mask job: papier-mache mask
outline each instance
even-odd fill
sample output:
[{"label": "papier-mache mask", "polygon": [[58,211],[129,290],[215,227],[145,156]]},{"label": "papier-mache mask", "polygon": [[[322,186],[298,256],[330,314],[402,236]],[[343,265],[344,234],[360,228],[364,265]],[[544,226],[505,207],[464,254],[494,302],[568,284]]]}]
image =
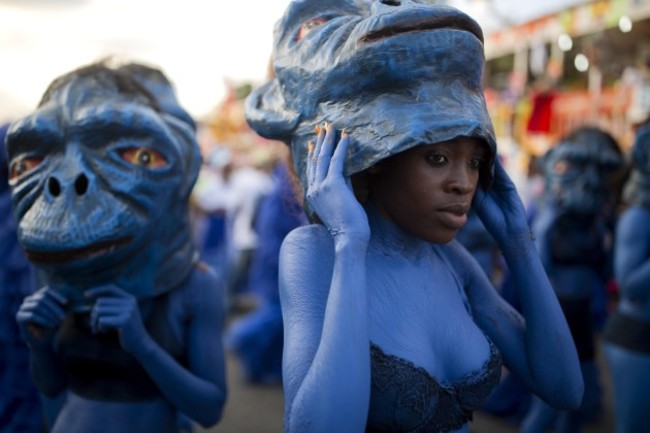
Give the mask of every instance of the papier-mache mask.
[{"label": "papier-mache mask", "polygon": [[581,214],[598,214],[612,193],[610,175],[623,164],[623,155],[613,137],[598,128],[588,127],[583,127],[576,130],[558,143],[545,154],[543,160],[543,171],[545,182],[545,199],[560,209],[570,212]]},{"label": "papier-mache mask", "polygon": [[[297,0],[292,2],[276,26],[272,63],[276,77],[250,94],[246,102],[246,117],[252,128],[262,136],[290,144],[297,172],[304,187],[306,180],[307,141],[315,139],[314,127],[320,122],[327,121],[348,132],[351,140],[345,171],[348,176],[357,173],[390,156],[418,145],[440,142],[462,136],[477,137],[486,140],[493,160],[496,153],[496,141],[483,94],[484,57],[482,32],[478,24],[466,15],[451,7],[427,4],[411,0],[391,1],[351,0]],[[488,165],[487,179],[491,176],[492,163]]]},{"label": "papier-mache mask", "polygon": [[152,297],[176,287],[188,276],[197,260],[197,254],[192,242],[188,212],[188,198],[200,168],[201,156],[189,115],[167,97],[162,105],[143,74],[135,74],[127,68],[112,69],[101,63],[76,70],[57,79],[51,84],[35,112],[11,125],[7,139],[13,207],[18,223],[18,238],[29,259],[43,271],[47,284],[65,292],[75,310],[85,309],[83,291],[93,286],[112,283],[140,298]]}]

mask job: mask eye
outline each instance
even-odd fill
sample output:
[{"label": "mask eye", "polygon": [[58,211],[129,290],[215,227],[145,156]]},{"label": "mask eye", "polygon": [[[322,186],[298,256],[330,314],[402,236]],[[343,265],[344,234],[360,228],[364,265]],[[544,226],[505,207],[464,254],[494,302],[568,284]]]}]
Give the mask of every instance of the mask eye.
[{"label": "mask eye", "polygon": [[315,18],[307,21],[302,24],[300,28],[296,37],[297,42],[303,39],[310,31],[328,21],[324,18]]},{"label": "mask eye", "polygon": [[133,148],[127,150],[122,153],[122,158],[128,162],[139,167],[154,168],[158,168],[167,165],[167,162],[161,154],[149,148]]},{"label": "mask eye", "polygon": [[10,176],[9,180],[14,181],[35,168],[43,161],[43,157],[22,157],[12,162],[10,168]]},{"label": "mask eye", "polygon": [[572,168],[570,163],[565,160],[560,160],[555,163],[554,170],[557,175],[563,175],[565,174]]}]

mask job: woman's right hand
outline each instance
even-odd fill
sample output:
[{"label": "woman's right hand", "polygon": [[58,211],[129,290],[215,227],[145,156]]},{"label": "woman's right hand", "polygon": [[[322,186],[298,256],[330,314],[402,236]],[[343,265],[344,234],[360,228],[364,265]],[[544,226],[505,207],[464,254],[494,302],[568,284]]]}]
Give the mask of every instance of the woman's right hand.
[{"label": "woman's right hand", "polygon": [[16,319],[19,325],[23,337],[30,347],[44,347],[51,344],[56,332],[66,315],[65,307],[67,303],[67,299],[59,292],[46,286],[37,291],[24,299],[16,315]]},{"label": "woman's right hand", "polygon": [[345,237],[367,242],[370,232],[367,216],[365,211],[354,195],[350,179],[342,174],[349,144],[349,137],[343,129],[338,146],[334,146],[335,131],[331,124],[325,124],[324,127],[317,128],[318,135],[316,144],[310,141],[308,145],[307,175],[308,185],[306,197],[307,201],[317,215],[330,232],[335,241]]}]

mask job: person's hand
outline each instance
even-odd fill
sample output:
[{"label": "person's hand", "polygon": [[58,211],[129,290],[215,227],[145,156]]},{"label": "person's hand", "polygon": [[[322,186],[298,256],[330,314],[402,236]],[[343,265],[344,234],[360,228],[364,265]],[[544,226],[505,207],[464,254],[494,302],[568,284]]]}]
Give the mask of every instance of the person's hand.
[{"label": "person's hand", "polygon": [[477,188],[473,201],[473,206],[485,226],[507,256],[509,252],[520,251],[522,247],[526,248],[532,239],[523,204],[514,184],[497,158],[495,162],[495,172],[493,184],[489,191],[484,191],[481,187]]},{"label": "person's hand", "polygon": [[16,319],[20,328],[22,336],[29,346],[33,348],[51,346],[53,338],[65,317],[66,313],[65,308],[67,304],[67,299],[59,292],[46,286],[28,296],[22,302],[16,315]]},{"label": "person's hand", "polygon": [[344,129],[341,134],[341,139],[335,148],[334,143],[335,131],[331,124],[327,124],[317,130],[318,134],[316,145],[309,143],[307,166],[306,170],[308,183],[306,198],[313,210],[335,239],[345,236],[362,241],[367,241],[370,233],[366,212],[354,196],[350,179],[342,174],[349,144],[349,138]]},{"label": "person's hand", "polygon": [[107,285],[88,290],[84,293],[87,298],[95,301],[90,316],[90,325],[93,333],[105,332],[113,330],[118,332],[122,348],[127,352],[133,354],[145,350],[151,340],[143,324],[137,300],[133,295],[113,285]]}]

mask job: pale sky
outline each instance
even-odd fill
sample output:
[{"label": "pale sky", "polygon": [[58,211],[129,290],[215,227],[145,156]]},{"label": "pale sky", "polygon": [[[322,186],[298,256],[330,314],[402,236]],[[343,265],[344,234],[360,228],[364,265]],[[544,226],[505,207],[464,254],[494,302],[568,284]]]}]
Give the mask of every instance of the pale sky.
[{"label": "pale sky", "polygon": [[[220,102],[225,92],[224,80],[260,82],[264,80],[271,49],[273,24],[279,19],[290,0],[44,0],[0,0],[0,122],[16,119],[34,109],[46,87],[56,77],[77,67],[110,55],[122,59],[153,64],[163,69],[175,84],[180,101],[196,118],[205,115]],[[545,13],[568,3],[575,4],[581,0],[546,0],[542,3],[523,0],[493,0],[491,4],[517,22],[531,15],[529,8],[542,8]],[[485,0],[455,0],[450,2],[475,17],[486,30],[500,22],[494,19]]]}]

